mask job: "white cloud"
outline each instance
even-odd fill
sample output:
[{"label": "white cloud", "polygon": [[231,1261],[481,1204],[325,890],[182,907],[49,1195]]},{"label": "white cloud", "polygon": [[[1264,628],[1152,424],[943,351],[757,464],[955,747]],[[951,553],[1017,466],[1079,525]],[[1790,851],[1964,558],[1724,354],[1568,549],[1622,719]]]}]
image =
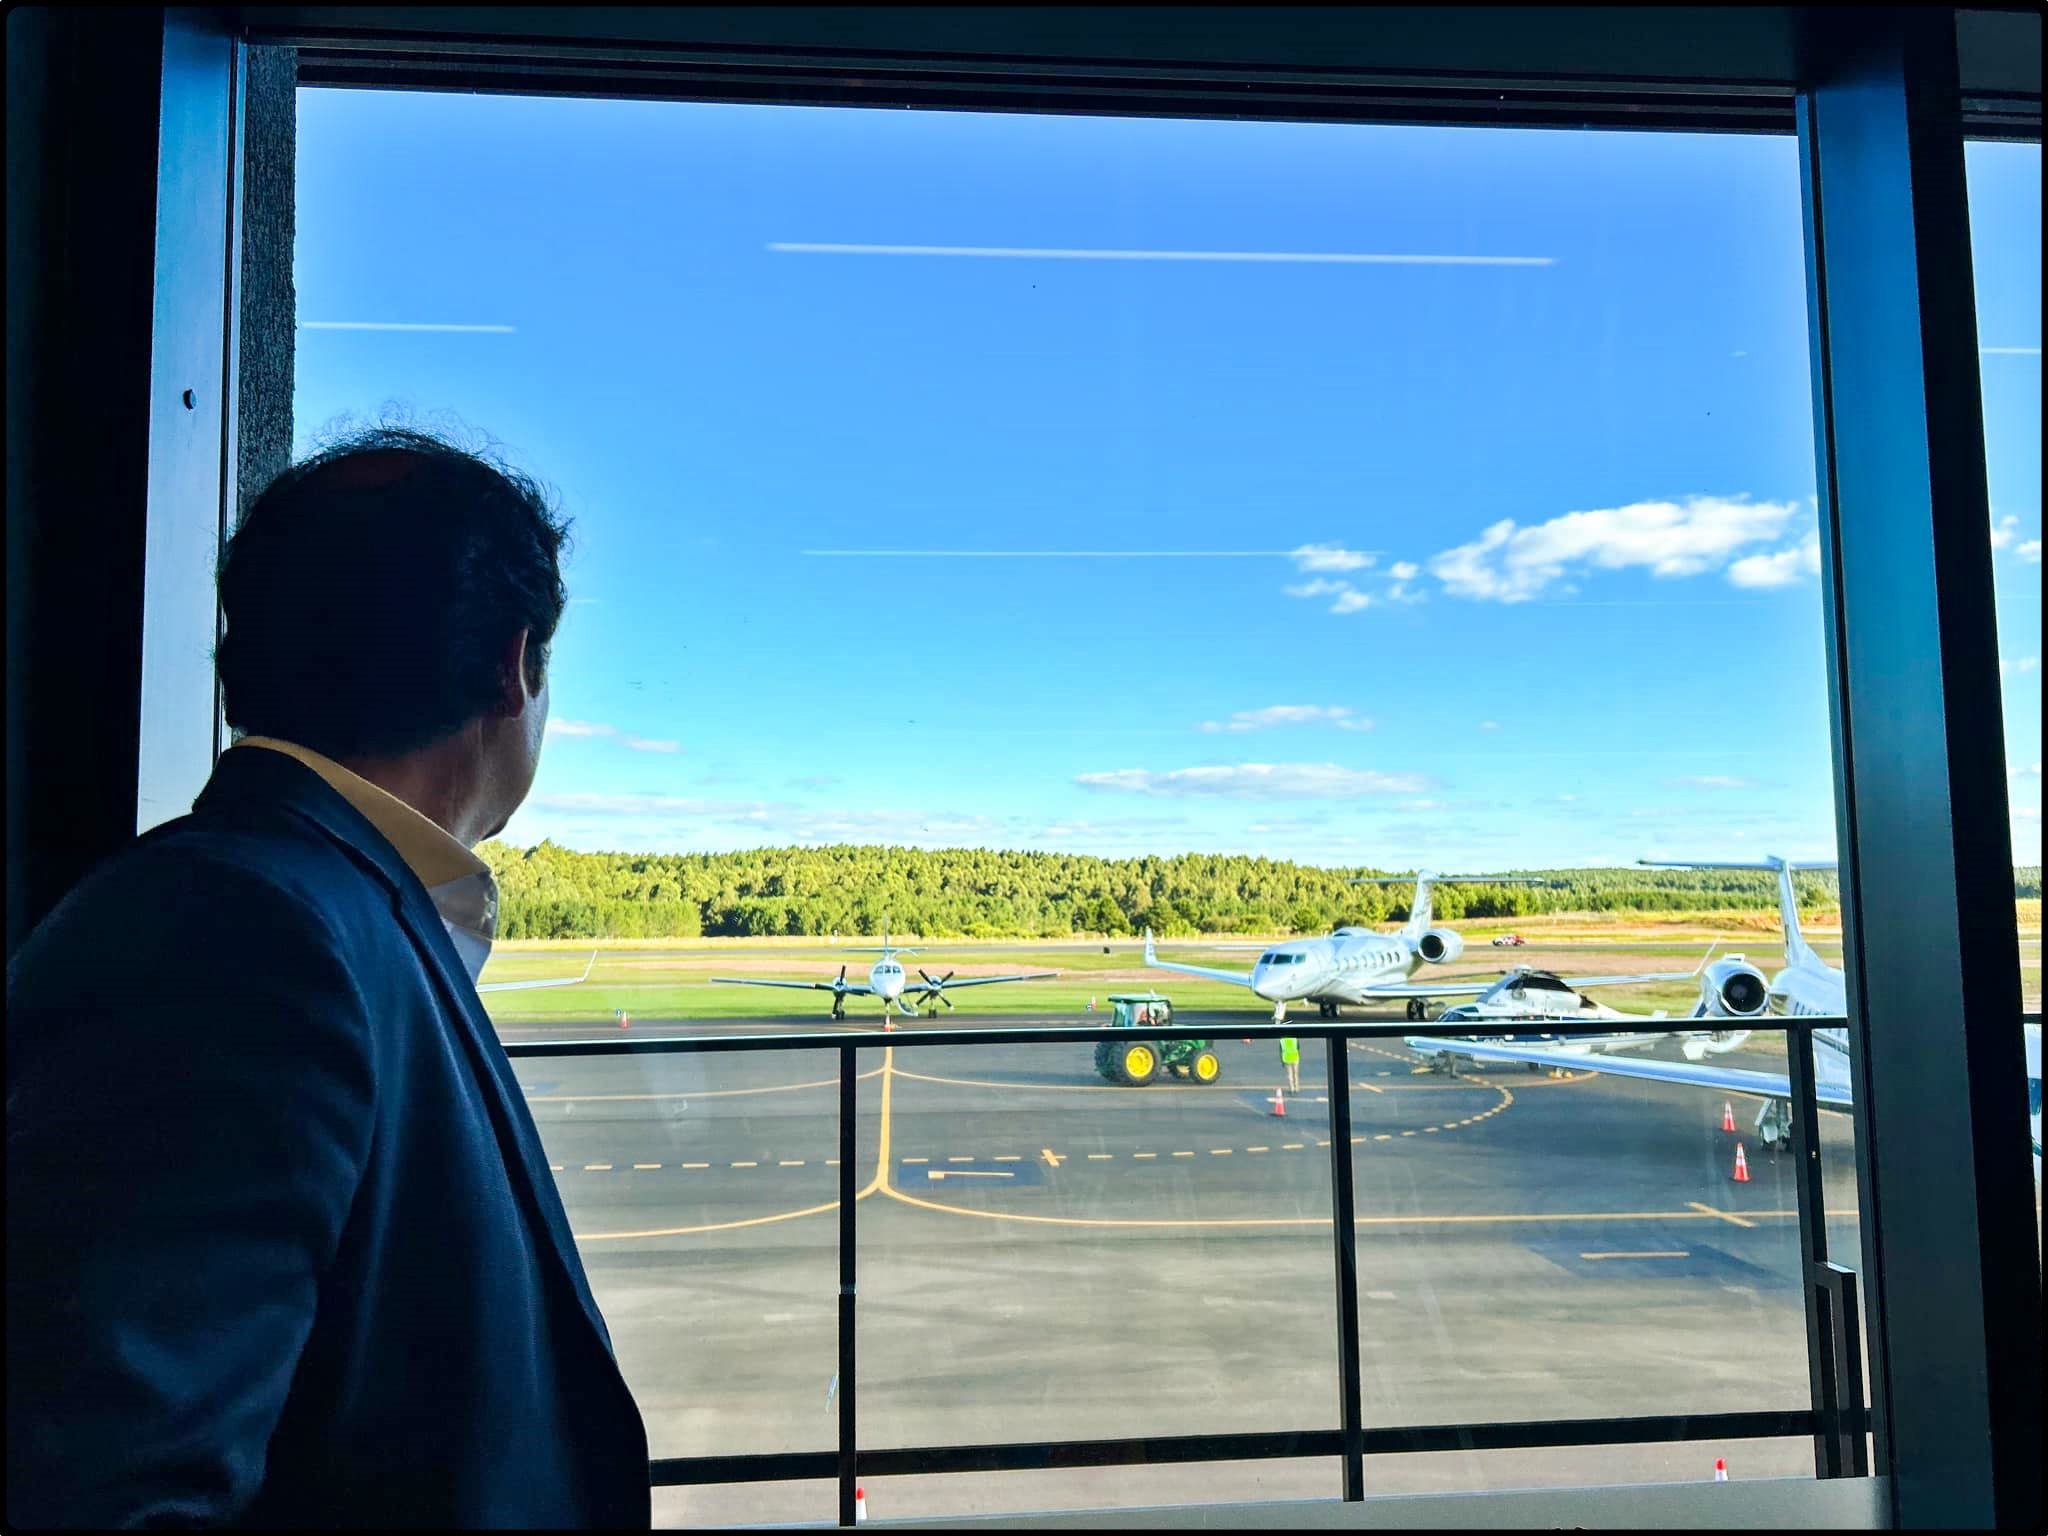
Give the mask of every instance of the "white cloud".
[{"label": "white cloud", "polygon": [[2015,548],[2014,553],[2022,563],[2037,565],[2041,564],[2042,548],[2042,541],[2038,538],[2020,542]]},{"label": "white cloud", "polygon": [[2040,778],[2042,773],[2041,761],[2037,760],[2030,765],[2010,771],[2013,777],[2027,777]]},{"label": "white cloud", "polygon": [[1338,571],[1351,571],[1369,568],[1375,563],[1376,556],[1370,553],[1355,551],[1333,544],[1311,544],[1300,546],[1291,552],[1298,569],[1305,572]]},{"label": "white cloud", "polygon": [[1995,519],[1990,534],[1990,541],[1992,549],[1999,550],[2011,546],[2017,537],[2019,520],[2016,516],[2008,515]]},{"label": "white cloud", "polygon": [[1325,723],[1352,730],[1369,730],[1372,726],[1371,720],[1352,716],[1350,708],[1342,706],[1281,705],[1234,713],[1227,722],[1206,721],[1197,728],[1211,734],[1222,732],[1240,733],[1290,725]]},{"label": "white cloud", "polygon": [[1692,497],[1682,503],[1650,502],[1609,509],[1573,512],[1526,528],[1507,518],[1490,525],[1476,540],[1440,553],[1429,562],[1429,569],[1455,596],[1510,603],[1530,600],[1577,568],[1644,569],[1661,578],[1688,576],[1719,568],[1744,547],[1780,537],[1799,509],[1789,503],[1752,502],[1744,498]]},{"label": "white cloud", "polygon": [[1413,562],[1399,561],[1390,565],[1388,574],[1397,582],[1404,582],[1412,580],[1420,574],[1420,567]]},{"label": "white cloud", "polygon": [[1496,731],[1500,729],[1499,723],[1491,720],[1481,721],[1479,727],[1481,730],[1492,731]]},{"label": "white cloud", "polygon": [[2011,815],[2015,821],[2039,822],[2041,815],[2040,807],[2024,806],[2016,806],[2011,808]]},{"label": "white cloud", "polygon": [[1196,767],[1167,771],[1132,769],[1078,775],[1075,782],[1083,787],[1158,796],[1193,796],[1250,799],[1313,799],[1389,793],[1420,793],[1432,787],[1432,781],[1420,774],[1394,774],[1346,768],[1333,763],[1251,764]]},{"label": "white cloud", "polygon": [[1336,614],[1344,614],[1359,611],[1371,605],[1372,599],[1369,595],[1354,590],[1350,590],[1339,595],[1329,611]]},{"label": "white cloud", "polygon": [[1284,588],[1286,595],[1302,598],[1310,598],[1347,592],[1352,590],[1347,582],[1318,578],[1308,582]]},{"label": "white cloud", "polygon": [[1753,555],[1733,562],[1727,570],[1727,578],[1734,586],[1752,589],[1776,588],[1794,584],[1809,576],[1818,576],[1820,572],[1819,540],[1816,534],[1810,534],[1797,545],[1768,554]]},{"label": "white cloud", "polygon": [[2002,675],[2018,674],[2023,675],[2036,671],[2039,666],[2039,656],[2027,656],[2013,659],[2000,659],[2000,670]]},{"label": "white cloud", "polygon": [[1756,788],[1755,781],[1731,775],[1685,775],[1665,780],[1666,784],[1675,787],[1684,787],[1715,790],[1735,790]]},{"label": "white cloud", "polygon": [[644,753],[671,755],[682,752],[681,744],[675,740],[645,738],[608,723],[551,718],[545,728],[546,735],[576,738],[614,738],[629,750]]}]

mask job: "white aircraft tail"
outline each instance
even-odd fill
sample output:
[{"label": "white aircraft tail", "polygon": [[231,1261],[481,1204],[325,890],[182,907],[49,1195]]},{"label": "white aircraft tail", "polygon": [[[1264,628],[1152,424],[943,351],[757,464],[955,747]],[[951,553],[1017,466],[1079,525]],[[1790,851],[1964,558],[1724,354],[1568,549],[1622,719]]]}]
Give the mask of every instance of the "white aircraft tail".
[{"label": "white aircraft tail", "polygon": [[1763,861],[1679,861],[1639,860],[1644,867],[1707,870],[1756,870],[1773,872],[1777,877],[1781,924],[1783,930],[1786,964],[1792,967],[1821,966],[1826,965],[1805,940],[1801,929],[1793,872],[1801,870],[1835,870],[1838,866],[1836,860],[1796,861],[1768,855]]},{"label": "white aircraft tail", "polygon": [[1412,940],[1418,940],[1434,926],[1433,887],[1439,883],[1530,885],[1546,884],[1540,877],[1491,875],[1444,875],[1428,870],[1418,870],[1411,876],[1354,878],[1351,883],[1397,885],[1412,877],[1415,883],[1409,918],[1398,933]]}]

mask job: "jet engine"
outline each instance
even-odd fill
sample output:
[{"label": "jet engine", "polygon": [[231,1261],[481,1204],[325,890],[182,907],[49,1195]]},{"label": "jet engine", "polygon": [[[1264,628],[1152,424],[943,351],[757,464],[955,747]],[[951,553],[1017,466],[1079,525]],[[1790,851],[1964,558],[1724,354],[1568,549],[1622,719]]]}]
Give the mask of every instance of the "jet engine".
[{"label": "jet engine", "polygon": [[1433,964],[1443,964],[1456,961],[1462,954],[1464,943],[1460,935],[1454,931],[1443,929],[1432,929],[1423,934],[1417,944],[1418,952],[1423,960]]},{"label": "jet engine", "polygon": [[1762,1014],[1767,1007],[1769,988],[1767,979],[1762,972],[1739,956],[1730,956],[1709,964],[1701,976],[1701,1011],[1704,1016],[1752,1018]]}]

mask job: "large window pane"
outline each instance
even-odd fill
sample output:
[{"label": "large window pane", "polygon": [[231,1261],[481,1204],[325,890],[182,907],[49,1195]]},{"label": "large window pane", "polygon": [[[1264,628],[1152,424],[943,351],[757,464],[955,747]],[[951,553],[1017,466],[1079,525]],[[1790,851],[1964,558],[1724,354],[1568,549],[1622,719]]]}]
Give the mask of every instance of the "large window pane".
[{"label": "large window pane", "polygon": [[[947,1023],[1115,1021],[1116,1000],[1157,989],[1210,1033],[1219,1077],[1106,1081],[1087,1046],[893,1048],[862,1082],[858,1408],[864,1446],[1330,1429],[1338,1422],[1328,1083],[1319,1043],[1295,1065],[1231,1029],[1275,1006],[1394,1021],[1465,1002],[1509,966],[1603,979],[1568,1016],[1658,1038],[1700,1024],[1715,1037],[1635,1042],[1668,1081],[1497,1064],[1444,1073],[1396,1036],[1348,1052],[1367,1426],[1804,1408],[1808,1389],[1797,1227],[1769,1092],[1720,1092],[1688,1069],[1733,1065],[1782,1080],[1786,1037],[1693,1009],[1742,995],[1707,958],[1840,1005],[1840,925],[1830,874],[1797,873],[1806,958],[1786,940],[1774,873],[1639,868],[1639,859],[1825,864],[1834,854],[1797,164],[1789,139],[1053,117],[305,91],[300,124],[298,426],[303,446],[386,407],[490,431],[578,517],[571,606],[552,653],[556,719],[533,797],[489,852],[506,894],[496,978],[541,979],[599,957],[581,985],[492,997],[508,1041],[675,1027],[768,1033],[881,1023],[878,999],[739,984],[920,985],[1055,973],[943,995]],[[656,1163],[684,1148],[724,1180],[646,1184],[646,1238],[587,1247],[662,1455],[829,1445],[835,1235],[826,1216],[720,1226],[796,1210],[738,1184],[787,1157],[794,1192],[831,1143],[829,1068],[731,1056],[576,1070]],[[572,1208],[609,1222],[619,1195],[584,1109],[545,1111]],[[1822,1117],[1833,1257],[1857,1262],[1847,1120]],[[630,1095],[641,1080],[692,1100],[682,1132]],[[1442,1457],[1425,1476],[1479,1487],[1509,1463]],[[1601,1475],[1658,1476],[1664,1450],[1616,1448]],[[1532,880],[1414,883],[1420,869]]]}]

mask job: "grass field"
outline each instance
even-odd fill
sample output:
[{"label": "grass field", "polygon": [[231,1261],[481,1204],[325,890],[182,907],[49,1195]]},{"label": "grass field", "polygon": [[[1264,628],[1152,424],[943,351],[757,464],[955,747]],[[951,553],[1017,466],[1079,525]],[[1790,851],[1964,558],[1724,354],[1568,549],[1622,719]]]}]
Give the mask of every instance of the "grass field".
[{"label": "grass field", "polygon": [[[512,982],[576,973],[594,949],[598,958],[583,986],[488,995],[492,1018],[505,1024],[613,1023],[616,1009],[647,1021],[726,1017],[825,1021],[830,1011],[827,992],[714,984],[714,974],[829,983],[844,963],[849,981],[863,981],[874,958],[815,939],[673,939],[669,940],[514,942],[499,945],[483,979]],[[1781,964],[1775,913],[1566,915],[1459,924],[1469,946],[1457,964],[1425,970],[1417,979],[1487,979],[1516,964],[1571,974],[1616,974],[1692,970],[1713,940],[1724,941],[1716,953],[1743,952],[1769,974]],[[1239,987],[1144,967],[1138,940],[944,941],[915,946],[920,953],[903,955],[907,969],[966,977],[1046,970],[1060,973],[1052,979],[971,989],[956,993],[954,1018],[1085,1015],[1091,998],[1102,1008],[1109,993],[1158,990],[1186,1009],[1240,1009],[1257,1016],[1268,1008]],[[1697,996],[1694,982],[1683,981],[1603,989],[1600,1000],[1625,1012],[1688,1011]],[[1258,939],[1239,936],[1220,941],[1174,940],[1160,944],[1162,957],[1248,972],[1257,951],[1220,945],[1257,945]],[[2041,1007],[2040,902],[2020,902],[2024,1006]],[[1822,920],[1806,925],[1808,939],[1830,960],[1839,957],[1840,929]],[[848,999],[848,1021],[873,1023],[882,1010],[873,999]],[[1528,939],[1524,948],[1494,949],[1489,940],[1508,931]],[[1398,1004],[1371,1013],[1399,1017]]]}]

